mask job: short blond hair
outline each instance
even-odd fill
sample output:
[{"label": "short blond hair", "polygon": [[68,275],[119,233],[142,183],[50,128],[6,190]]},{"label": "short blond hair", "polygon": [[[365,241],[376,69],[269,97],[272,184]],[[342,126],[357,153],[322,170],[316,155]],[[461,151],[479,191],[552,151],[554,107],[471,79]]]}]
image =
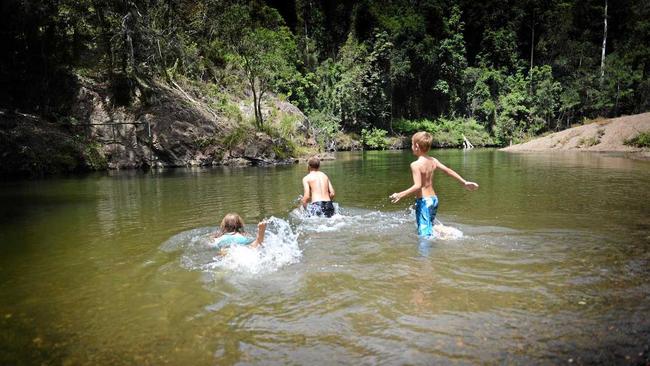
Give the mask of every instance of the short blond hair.
[{"label": "short blond hair", "polygon": [[314,156],[308,159],[308,164],[309,168],[314,169],[319,169],[320,165],[320,159],[316,156]]},{"label": "short blond hair", "polygon": [[428,152],[430,149],[432,144],[433,138],[431,134],[425,131],[422,131],[415,133],[412,138],[413,143],[418,145],[419,149],[423,151],[424,152]]}]

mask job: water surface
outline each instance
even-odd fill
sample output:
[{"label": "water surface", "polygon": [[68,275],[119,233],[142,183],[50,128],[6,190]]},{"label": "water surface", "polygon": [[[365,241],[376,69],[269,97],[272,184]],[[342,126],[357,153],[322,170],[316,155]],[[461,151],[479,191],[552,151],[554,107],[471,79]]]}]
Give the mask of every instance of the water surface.
[{"label": "water surface", "polygon": [[[436,150],[431,153],[465,177],[481,184],[477,192],[468,192],[448,176],[436,176],[435,186],[440,199],[439,220],[463,233],[462,239],[421,242],[416,237],[409,199],[391,205],[387,195],[411,185],[408,163],[414,159],[409,152],[342,153],[321,165],[335,185],[342,214],[330,220],[305,219],[293,213],[305,166],[242,168],[180,169],[151,172],[116,172],[73,178],[3,183],[0,187],[0,364],[271,364],[515,364],[602,363],[644,364],[650,361],[650,163],[597,154],[512,154],[489,150]],[[267,247],[261,252],[238,252],[225,259],[215,259],[208,237],[226,212],[240,212],[252,233],[257,220],[273,216]]]}]

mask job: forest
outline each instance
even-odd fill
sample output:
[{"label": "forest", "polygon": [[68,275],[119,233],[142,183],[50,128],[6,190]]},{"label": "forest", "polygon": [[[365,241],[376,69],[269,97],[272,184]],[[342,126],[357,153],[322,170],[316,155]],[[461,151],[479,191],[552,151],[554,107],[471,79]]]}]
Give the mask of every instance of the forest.
[{"label": "forest", "polygon": [[215,97],[244,89],[250,94],[255,116],[252,126],[258,130],[268,129],[262,107],[269,94],[289,101],[303,111],[323,150],[342,132],[358,135],[366,148],[386,148],[386,136],[406,135],[420,129],[434,133],[437,146],[459,146],[462,134],[477,146],[500,146],[516,143],[547,132],[561,130],[590,119],[639,113],[650,110],[650,2],[646,0],[542,0],[496,1],[405,0],[359,1],[305,0],[283,1],[192,0],[67,0],[23,1],[9,0],[2,3],[0,74],[0,109],[34,114],[53,120],[66,121],[72,87],[80,76],[110,84],[113,104],[128,106],[139,95],[146,94],[154,81],[171,85],[178,83],[201,85]]}]

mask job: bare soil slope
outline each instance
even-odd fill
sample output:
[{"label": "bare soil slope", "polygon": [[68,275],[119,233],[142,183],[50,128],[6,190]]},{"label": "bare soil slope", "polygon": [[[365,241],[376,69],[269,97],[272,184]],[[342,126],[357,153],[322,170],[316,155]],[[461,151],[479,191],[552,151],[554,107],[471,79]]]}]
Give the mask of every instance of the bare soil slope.
[{"label": "bare soil slope", "polygon": [[507,147],[501,150],[505,151],[569,151],[618,152],[645,152],[641,148],[625,145],[624,141],[644,132],[650,131],[650,112],[646,113],[609,119],[599,120],[590,124],[579,126],[538,138],[528,142]]}]

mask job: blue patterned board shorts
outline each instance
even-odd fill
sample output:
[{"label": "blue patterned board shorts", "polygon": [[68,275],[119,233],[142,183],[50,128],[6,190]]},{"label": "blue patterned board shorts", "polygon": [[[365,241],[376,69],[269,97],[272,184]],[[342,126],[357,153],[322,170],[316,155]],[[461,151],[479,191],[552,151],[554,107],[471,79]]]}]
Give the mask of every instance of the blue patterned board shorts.
[{"label": "blue patterned board shorts", "polygon": [[417,231],[419,236],[423,236],[430,237],[434,235],[433,227],[438,207],[438,199],[436,195],[432,197],[424,197],[416,199],[415,211]]}]

